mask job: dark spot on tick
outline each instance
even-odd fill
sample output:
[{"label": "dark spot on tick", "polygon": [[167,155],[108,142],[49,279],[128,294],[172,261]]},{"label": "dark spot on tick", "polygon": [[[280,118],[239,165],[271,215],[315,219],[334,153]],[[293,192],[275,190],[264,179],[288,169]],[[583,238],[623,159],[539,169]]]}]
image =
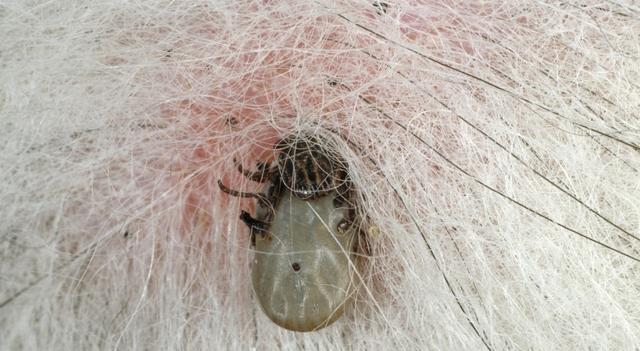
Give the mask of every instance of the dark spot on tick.
[{"label": "dark spot on tick", "polygon": [[292,265],[293,270],[296,272],[298,272],[301,268],[300,264],[296,262],[295,261]]}]

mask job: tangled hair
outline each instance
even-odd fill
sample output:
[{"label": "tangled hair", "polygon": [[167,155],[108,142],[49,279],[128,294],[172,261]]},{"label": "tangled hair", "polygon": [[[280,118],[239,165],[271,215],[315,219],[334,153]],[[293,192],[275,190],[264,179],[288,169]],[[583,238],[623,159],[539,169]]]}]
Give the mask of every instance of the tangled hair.
[{"label": "tangled hair", "polygon": [[[404,1],[220,1],[53,2],[20,0],[0,7],[0,169],[0,253],[0,350],[178,349],[183,350],[416,349],[465,350],[629,349],[637,346],[640,333],[640,186],[640,122],[639,10],[632,0],[583,2],[410,0]],[[231,188],[258,192],[263,187],[239,175],[233,158],[247,166],[276,157],[273,146],[283,137],[298,133],[318,135],[347,163],[367,237],[368,257],[357,272],[364,283],[340,320],[319,332],[295,333],[277,327],[262,314],[251,289],[250,231],[237,218],[241,210],[252,211],[255,202],[225,195],[216,185],[219,178]]]}]

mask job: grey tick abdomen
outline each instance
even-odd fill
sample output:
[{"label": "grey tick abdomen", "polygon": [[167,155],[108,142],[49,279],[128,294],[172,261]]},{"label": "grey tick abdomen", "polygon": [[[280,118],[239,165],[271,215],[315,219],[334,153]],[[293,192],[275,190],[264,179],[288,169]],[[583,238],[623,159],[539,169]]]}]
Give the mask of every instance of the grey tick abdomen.
[{"label": "grey tick abdomen", "polygon": [[309,331],[319,329],[333,322],[342,314],[345,303],[354,291],[354,257],[353,246],[355,238],[355,225],[342,234],[337,230],[338,224],[348,216],[348,210],[344,208],[334,208],[334,200],[337,194],[331,193],[314,200],[307,201],[294,196],[286,191],[279,202],[267,236],[256,235],[256,251],[252,273],[253,286],[258,299],[264,311],[271,320],[282,327],[296,331]]}]

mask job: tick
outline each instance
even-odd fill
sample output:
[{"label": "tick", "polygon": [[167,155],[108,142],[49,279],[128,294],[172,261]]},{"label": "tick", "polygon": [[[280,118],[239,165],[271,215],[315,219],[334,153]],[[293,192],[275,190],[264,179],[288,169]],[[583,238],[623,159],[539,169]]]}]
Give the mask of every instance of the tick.
[{"label": "tick", "polygon": [[242,210],[240,218],[250,229],[252,246],[256,249],[252,269],[252,280],[254,291],[265,314],[277,325],[290,330],[303,332],[320,329],[332,323],[342,315],[345,305],[355,290],[354,276],[358,228],[353,189],[346,162],[336,153],[328,148],[325,140],[319,137],[303,136],[290,136],[278,142],[274,147],[279,153],[274,166],[264,162],[257,162],[257,171],[247,171],[238,163],[238,171],[252,181],[267,184],[264,193],[248,193],[230,189],[219,180],[218,185],[222,191],[236,197],[254,198],[257,202],[255,217]]}]

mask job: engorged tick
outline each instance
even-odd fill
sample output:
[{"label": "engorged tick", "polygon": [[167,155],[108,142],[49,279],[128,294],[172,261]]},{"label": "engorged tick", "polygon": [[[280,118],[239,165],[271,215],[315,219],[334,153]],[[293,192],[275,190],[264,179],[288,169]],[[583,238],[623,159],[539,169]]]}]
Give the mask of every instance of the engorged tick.
[{"label": "engorged tick", "polygon": [[346,162],[326,146],[326,141],[318,137],[304,136],[290,136],[277,143],[274,149],[280,151],[273,169],[269,163],[257,162],[257,171],[249,172],[237,164],[238,170],[250,180],[269,184],[265,193],[250,193],[233,190],[218,181],[221,190],[233,196],[257,199],[256,217],[242,210],[239,218],[250,228],[252,245],[255,249],[255,256],[252,272],[253,287],[263,310],[272,321],[282,327],[296,331],[310,331],[322,328],[334,322],[342,313],[347,302],[355,290],[354,265],[358,230],[353,190]]}]

